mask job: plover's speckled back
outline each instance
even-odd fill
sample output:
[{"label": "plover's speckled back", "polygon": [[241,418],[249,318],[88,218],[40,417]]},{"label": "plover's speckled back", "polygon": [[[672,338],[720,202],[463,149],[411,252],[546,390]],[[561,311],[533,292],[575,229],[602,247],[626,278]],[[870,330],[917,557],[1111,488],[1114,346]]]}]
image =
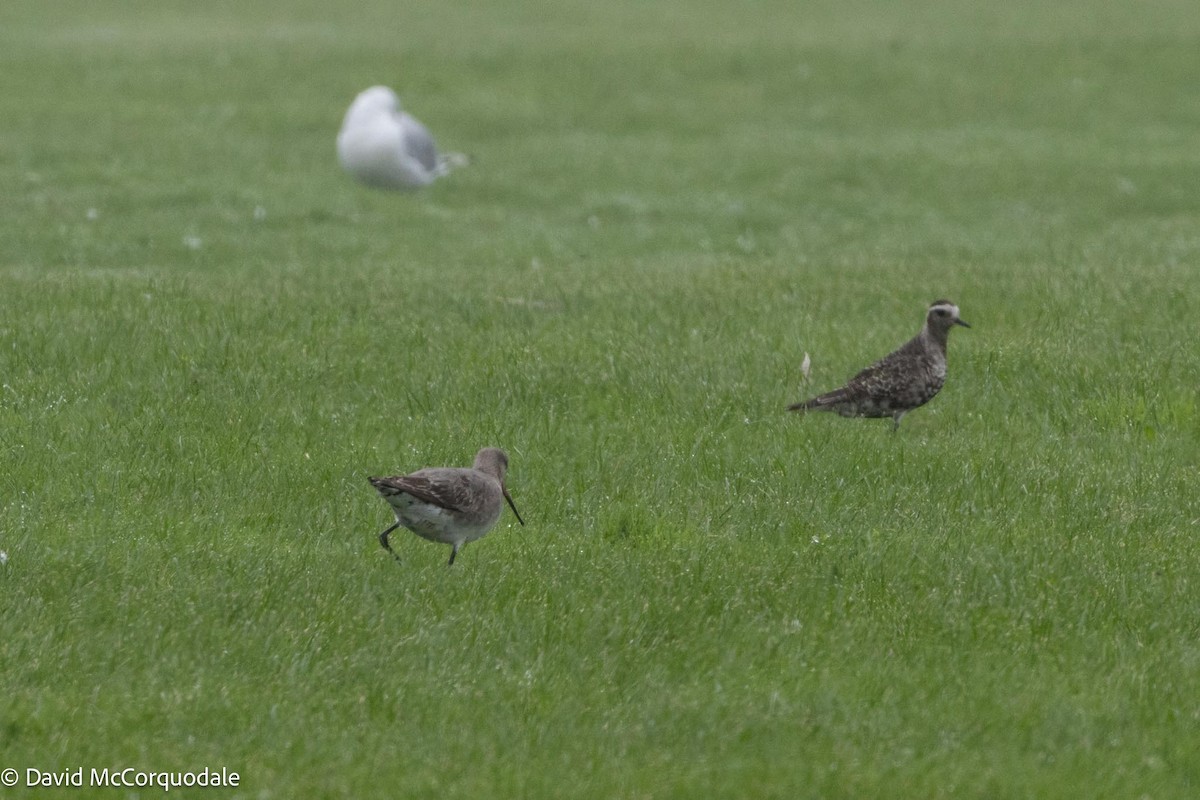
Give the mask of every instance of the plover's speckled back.
[{"label": "plover's speckled back", "polygon": [[918,335],[884,358],[858,373],[843,387],[788,407],[791,411],[806,410],[833,411],[845,417],[893,417],[893,430],[897,429],[903,414],[926,403],[938,394],[945,381],[947,366],[946,354],[949,329],[956,325],[971,327],[959,317],[959,308],[948,300],[938,300],[929,306],[924,326]]},{"label": "plover's speckled back", "polygon": [[397,522],[379,535],[381,545],[395,556],[388,540],[390,533],[402,525],[424,539],[453,545],[448,564],[453,564],[459,550],[464,544],[485,536],[497,522],[502,510],[502,501],[507,501],[521,525],[525,525],[505,486],[508,458],[504,451],[494,448],[483,448],[476,456],[472,468],[426,468],[408,475],[368,479],[393,508]]}]

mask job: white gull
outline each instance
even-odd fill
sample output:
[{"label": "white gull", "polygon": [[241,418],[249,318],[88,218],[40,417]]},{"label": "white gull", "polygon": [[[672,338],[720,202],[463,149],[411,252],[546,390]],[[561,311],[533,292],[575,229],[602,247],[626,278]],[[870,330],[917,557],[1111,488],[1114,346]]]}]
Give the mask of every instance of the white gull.
[{"label": "white gull", "polygon": [[358,94],[345,115],[337,140],[337,152],[342,167],[361,182],[374,187],[392,189],[415,189],[426,186],[455,167],[465,163],[465,158],[459,154],[440,154],[428,129],[412,116],[402,111],[397,95],[387,86],[374,86]]}]

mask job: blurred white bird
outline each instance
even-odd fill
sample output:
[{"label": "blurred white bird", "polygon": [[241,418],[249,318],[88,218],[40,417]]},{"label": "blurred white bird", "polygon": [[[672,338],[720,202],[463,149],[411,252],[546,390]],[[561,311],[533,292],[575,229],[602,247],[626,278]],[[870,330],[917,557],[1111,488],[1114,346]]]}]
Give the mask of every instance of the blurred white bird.
[{"label": "blurred white bird", "polygon": [[429,184],[455,167],[466,163],[465,157],[459,154],[439,154],[431,134],[417,119],[401,111],[398,97],[389,87],[375,86],[359,93],[347,112],[337,139],[338,157],[342,167],[363,183],[375,187],[393,189],[416,189]]}]

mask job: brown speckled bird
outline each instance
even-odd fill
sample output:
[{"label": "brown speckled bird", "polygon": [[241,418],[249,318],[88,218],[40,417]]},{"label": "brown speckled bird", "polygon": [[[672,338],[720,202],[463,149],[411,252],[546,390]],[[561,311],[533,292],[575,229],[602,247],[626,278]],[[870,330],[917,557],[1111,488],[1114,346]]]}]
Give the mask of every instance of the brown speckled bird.
[{"label": "brown speckled bird", "polygon": [[398,559],[387,538],[398,527],[403,526],[425,539],[453,545],[448,564],[453,564],[462,545],[486,535],[497,522],[502,510],[502,500],[507,501],[520,524],[524,523],[504,484],[508,461],[506,452],[495,448],[484,448],[477,453],[472,468],[425,468],[408,475],[368,479],[393,508],[397,522],[379,535],[381,546]]},{"label": "brown speckled bird", "polygon": [[894,418],[893,431],[897,429],[904,414],[926,403],[936,396],[944,384],[947,368],[947,342],[950,328],[956,325],[970,328],[969,324],[959,318],[959,308],[951,302],[943,299],[930,304],[924,326],[918,335],[887,356],[858,373],[843,387],[788,407],[791,411],[808,410],[833,411],[844,417]]}]

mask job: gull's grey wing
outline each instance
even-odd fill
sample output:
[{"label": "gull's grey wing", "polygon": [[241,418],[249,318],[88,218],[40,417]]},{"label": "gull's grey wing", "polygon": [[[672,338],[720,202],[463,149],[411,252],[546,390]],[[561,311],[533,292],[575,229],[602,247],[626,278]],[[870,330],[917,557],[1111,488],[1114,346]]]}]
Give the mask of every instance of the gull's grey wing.
[{"label": "gull's grey wing", "polygon": [[438,153],[434,139],[426,127],[410,115],[403,113],[401,121],[404,134],[405,150],[413,157],[428,171],[432,172],[438,168]]}]

